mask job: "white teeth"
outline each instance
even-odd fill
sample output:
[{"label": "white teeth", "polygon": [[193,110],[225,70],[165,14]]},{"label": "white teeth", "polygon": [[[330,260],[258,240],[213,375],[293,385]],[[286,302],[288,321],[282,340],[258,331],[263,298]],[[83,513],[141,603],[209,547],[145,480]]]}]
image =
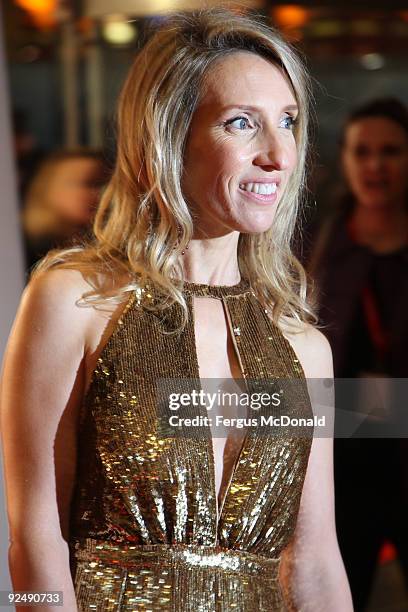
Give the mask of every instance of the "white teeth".
[{"label": "white teeth", "polygon": [[271,195],[277,192],[277,183],[241,183],[239,187],[243,190],[263,195]]}]

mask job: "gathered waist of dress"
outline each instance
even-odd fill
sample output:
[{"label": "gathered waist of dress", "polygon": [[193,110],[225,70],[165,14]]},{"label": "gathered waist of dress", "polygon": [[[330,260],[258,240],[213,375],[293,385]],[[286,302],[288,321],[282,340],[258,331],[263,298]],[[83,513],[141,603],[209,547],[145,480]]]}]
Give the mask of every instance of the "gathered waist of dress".
[{"label": "gathered waist of dress", "polygon": [[159,566],[168,565],[188,569],[198,568],[203,570],[210,569],[241,575],[264,577],[278,580],[280,558],[269,558],[245,551],[230,549],[218,546],[211,546],[179,544],[145,544],[139,545],[127,544],[89,538],[71,540],[70,546],[76,561],[81,562],[109,564],[123,568],[142,568],[147,565],[151,568],[153,564]]}]

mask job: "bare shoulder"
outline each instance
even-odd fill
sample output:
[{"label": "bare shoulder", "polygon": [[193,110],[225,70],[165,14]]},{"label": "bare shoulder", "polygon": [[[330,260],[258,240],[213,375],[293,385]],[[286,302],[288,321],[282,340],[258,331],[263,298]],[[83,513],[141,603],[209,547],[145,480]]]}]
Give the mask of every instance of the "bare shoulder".
[{"label": "bare shoulder", "polygon": [[49,353],[60,354],[63,348],[71,356],[77,356],[73,367],[78,367],[79,361],[83,362],[85,375],[85,390],[87,388],[99,354],[116,326],[117,322],[129,299],[128,293],[94,303],[84,300],[95,288],[104,286],[109,290],[116,290],[127,283],[123,277],[105,279],[102,275],[89,281],[81,271],[74,269],[55,268],[40,273],[31,280],[24,291],[9,340],[9,348],[12,349],[18,341],[24,346],[26,356],[32,350],[36,361],[39,353]]},{"label": "bare shoulder", "polygon": [[68,314],[74,315],[78,309],[77,303],[83,296],[86,291],[90,291],[91,288],[80,272],[76,270],[60,269],[51,269],[36,276],[29,282],[23,293],[21,305],[24,308],[30,307],[31,315],[33,317],[44,312],[51,317],[50,321],[52,324],[53,319],[61,317]]},{"label": "bare shoulder", "polygon": [[61,312],[69,311],[85,313],[90,310],[81,306],[80,301],[93,291],[93,285],[80,270],[55,268],[48,270],[37,275],[32,279],[24,290],[22,302],[30,301],[31,306],[46,309],[57,314]]},{"label": "bare shoulder", "polygon": [[304,371],[307,378],[329,378],[333,376],[332,352],[329,341],[323,333],[311,324],[299,322],[294,319],[290,319],[287,317],[281,319],[280,324],[280,329],[293,348],[301,363]]},{"label": "bare shoulder", "polygon": [[81,334],[85,347],[93,348],[97,339],[103,331],[120,307],[124,300],[107,300],[95,306],[83,300],[94,291],[94,286],[81,271],[73,269],[66,269],[56,268],[41,273],[33,278],[24,290],[19,311],[21,316],[27,315],[31,324],[41,327],[46,326],[48,333],[61,333],[68,332],[71,338],[77,333]]}]

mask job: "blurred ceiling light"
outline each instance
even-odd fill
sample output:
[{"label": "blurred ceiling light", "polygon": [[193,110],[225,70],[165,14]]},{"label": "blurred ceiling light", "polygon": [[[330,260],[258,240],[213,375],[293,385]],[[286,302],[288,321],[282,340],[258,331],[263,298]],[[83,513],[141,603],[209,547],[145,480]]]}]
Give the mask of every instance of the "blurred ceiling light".
[{"label": "blurred ceiling light", "polygon": [[370,70],[377,70],[383,68],[385,64],[385,60],[384,56],[378,53],[368,53],[360,56],[360,62],[365,69]]},{"label": "blurred ceiling light", "polygon": [[56,7],[57,0],[15,0],[16,4],[29,11],[38,12],[47,12],[54,11]]},{"label": "blurred ceiling light", "polygon": [[[120,13],[135,16],[153,16],[170,11],[192,10],[203,8],[204,4],[208,8],[224,4],[223,0],[183,0],[83,0],[83,10],[84,14],[94,18],[100,18],[113,13]],[[264,4],[263,0],[241,0],[238,4],[238,10],[241,8],[262,8]]]},{"label": "blurred ceiling light", "polygon": [[272,10],[272,15],[274,20],[280,27],[292,29],[293,28],[301,28],[310,20],[310,11],[306,9],[302,6],[293,4],[294,5],[282,5],[277,7]]},{"label": "blurred ceiling light", "polygon": [[138,33],[136,28],[124,15],[112,15],[105,19],[102,28],[102,35],[107,42],[113,45],[127,45],[135,41]]},{"label": "blurred ceiling light", "polygon": [[55,20],[57,5],[57,0],[15,0],[16,4],[28,12],[29,12],[34,22],[40,27],[49,27],[55,24]]}]

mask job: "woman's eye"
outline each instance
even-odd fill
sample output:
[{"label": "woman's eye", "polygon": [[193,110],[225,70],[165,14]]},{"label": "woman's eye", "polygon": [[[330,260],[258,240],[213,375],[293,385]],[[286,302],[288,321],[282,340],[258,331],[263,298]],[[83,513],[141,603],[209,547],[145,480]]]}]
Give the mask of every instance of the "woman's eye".
[{"label": "woman's eye", "polygon": [[241,116],[243,117],[238,117],[227,122],[227,125],[232,126],[232,127],[242,131],[248,128],[252,127],[248,118]]},{"label": "woman's eye", "polygon": [[296,122],[296,119],[290,115],[288,115],[284,117],[282,121],[283,127],[285,127],[285,129],[288,129],[292,130]]},{"label": "woman's eye", "polygon": [[368,156],[369,152],[365,147],[356,147],[354,151],[355,156],[359,158],[363,158]]},{"label": "woman's eye", "polygon": [[401,154],[402,150],[400,147],[391,145],[387,145],[389,146],[385,146],[382,150],[383,154],[389,156],[397,156]]}]

